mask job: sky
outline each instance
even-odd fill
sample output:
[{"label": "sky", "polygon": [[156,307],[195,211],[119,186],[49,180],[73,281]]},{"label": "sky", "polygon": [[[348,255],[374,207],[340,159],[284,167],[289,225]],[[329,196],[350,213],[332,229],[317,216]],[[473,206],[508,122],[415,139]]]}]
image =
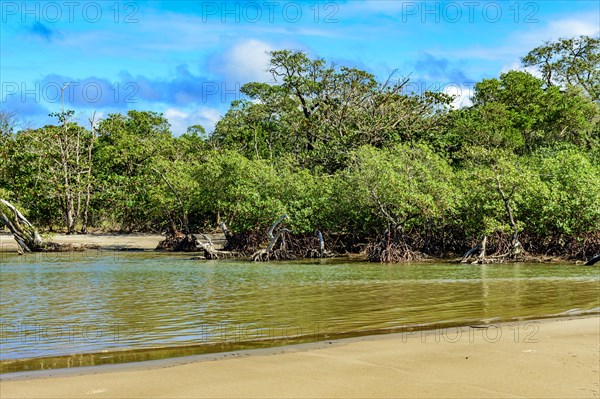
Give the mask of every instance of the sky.
[{"label": "sky", "polygon": [[600,2],[595,0],[543,1],[339,1],[79,1],[0,1],[0,110],[15,113],[22,126],[35,127],[54,122],[49,112],[60,112],[63,99],[66,109],[75,109],[77,118],[84,124],[94,110],[99,117],[134,109],[159,112],[169,119],[174,135],[184,134],[188,126],[200,124],[210,132],[233,100],[241,98],[239,87],[250,81],[273,82],[266,70],[270,51],[284,49],[299,50],[332,63],[366,70],[380,79],[410,77],[407,92],[438,90],[456,95],[455,106],[467,106],[475,83],[485,78],[493,78],[508,70],[520,68],[520,57],[544,42],[581,35],[599,36],[600,32]]}]

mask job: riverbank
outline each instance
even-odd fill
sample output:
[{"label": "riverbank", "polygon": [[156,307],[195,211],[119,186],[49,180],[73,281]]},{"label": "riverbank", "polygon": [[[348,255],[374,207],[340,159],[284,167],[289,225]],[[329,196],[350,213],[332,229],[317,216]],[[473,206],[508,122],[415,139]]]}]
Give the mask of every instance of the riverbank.
[{"label": "riverbank", "polygon": [[600,396],[600,315],[592,317],[556,319],[501,324],[496,327],[439,330],[358,338],[329,342],[192,358],[168,359],[163,361],[49,372],[38,379],[10,380],[10,375],[4,375],[0,385],[0,398],[57,398],[90,397],[108,398],[243,397],[420,397],[517,397],[596,398]]},{"label": "riverbank", "polygon": [[[164,236],[156,234],[146,234],[142,233],[124,234],[91,233],[86,235],[74,235],[58,234],[42,235],[45,241],[52,242],[63,245],[71,245],[75,248],[86,245],[93,250],[112,251],[152,251],[156,249],[160,241],[164,240]],[[573,260],[558,256],[533,255],[523,261],[531,263],[547,263],[554,262],[584,264],[584,260],[573,261]],[[6,253],[17,252],[18,246],[11,234],[5,233],[0,233],[0,253]],[[221,234],[207,234],[211,239],[216,249],[220,251],[225,243],[225,237]],[[364,254],[343,255],[342,257],[350,256],[356,258],[364,259]],[[419,262],[429,262],[435,260],[432,258],[425,258]],[[444,260],[458,262],[460,258],[447,258]]]}]

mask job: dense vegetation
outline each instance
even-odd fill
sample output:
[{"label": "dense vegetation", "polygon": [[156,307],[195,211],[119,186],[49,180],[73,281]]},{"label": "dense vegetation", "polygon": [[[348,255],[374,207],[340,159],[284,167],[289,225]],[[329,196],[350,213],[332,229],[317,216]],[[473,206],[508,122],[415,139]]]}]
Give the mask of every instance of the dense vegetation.
[{"label": "dense vegetation", "polygon": [[337,250],[357,250],[365,242],[370,259],[389,261],[414,258],[415,253],[435,255],[462,253],[478,243],[487,245],[488,253],[543,253],[585,257],[600,250],[600,39],[581,37],[545,44],[523,57],[523,65],[540,70],[541,79],[522,71],[512,71],[477,83],[470,108],[451,109],[452,97],[441,93],[406,93],[407,81],[391,78],[381,83],[372,75],[359,69],[332,66],[320,59],[312,60],[301,52],[277,51],[271,54],[271,72],[277,84],[249,83],[241,88],[247,99],[235,101],[210,136],[199,126],[191,126],[186,134],[174,138],[167,120],[158,113],[139,111],[110,115],[99,121],[92,117],[87,127],[73,122],[74,111],[57,113],[57,125],[15,131],[15,114],[0,114],[0,196],[18,205],[34,224],[49,230],[84,233],[90,229],[132,231],[214,230],[224,219],[233,233],[231,243],[255,248],[266,239],[266,229],[282,214],[290,215],[285,225],[298,237],[310,237],[320,230]]}]

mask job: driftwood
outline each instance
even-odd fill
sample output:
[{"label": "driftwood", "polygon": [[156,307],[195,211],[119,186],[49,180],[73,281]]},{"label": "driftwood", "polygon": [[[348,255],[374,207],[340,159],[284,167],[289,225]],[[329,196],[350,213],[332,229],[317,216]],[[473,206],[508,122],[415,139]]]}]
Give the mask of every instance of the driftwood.
[{"label": "driftwood", "polygon": [[15,240],[19,246],[19,253],[39,251],[43,249],[43,241],[36,228],[10,203],[4,199],[0,199],[0,219],[13,235]]},{"label": "driftwood", "polygon": [[[171,226],[165,240],[161,241],[155,250],[164,250],[178,252],[195,252],[200,251],[204,253],[202,257],[193,257],[194,260],[202,259],[211,260],[233,258],[241,257],[241,254],[234,251],[226,251],[218,249],[213,243],[211,238],[207,235],[202,233],[197,234],[202,240],[201,242],[196,235],[190,233],[186,234],[176,230],[175,224],[172,220]],[[231,234],[224,223],[220,224],[226,237]]]},{"label": "driftwood", "polygon": [[600,254],[597,255],[593,257],[584,264],[590,266],[600,261]]},{"label": "driftwood", "polygon": [[[199,242],[200,247],[204,250],[204,258],[208,260],[224,259],[229,258],[235,258],[240,256],[239,254],[234,252],[230,251],[217,250],[209,236],[205,234],[199,234],[206,242]],[[225,225],[222,223],[222,227]],[[223,233],[227,236],[227,233]]]},{"label": "driftwood", "polygon": [[99,246],[94,244],[60,244],[52,242],[44,242],[35,227],[10,203],[4,199],[0,199],[0,219],[13,235],[15,240],[19,246],[17,250],[20,254],[32,252],[62,252],[83,251],[91,249],[99,249]]}]

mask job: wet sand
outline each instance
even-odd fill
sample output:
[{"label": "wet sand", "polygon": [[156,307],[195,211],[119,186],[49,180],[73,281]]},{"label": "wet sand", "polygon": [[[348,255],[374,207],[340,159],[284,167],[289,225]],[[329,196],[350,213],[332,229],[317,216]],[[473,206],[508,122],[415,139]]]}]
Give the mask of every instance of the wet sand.
[{"label": "wet sand", "polygon": [[578,318],[525,321],[483,328],[462,328],[358,338],[338,341],[217,355],[206,357],[201,362],[196,358],[167,359],[163,361],[29,374],[23,379],[11,380],[11,374],[3,375],[0,384],[0,398],[147,398],[207,397],[230,398],[303,398],[367,397],[454,398],[508,397],[599,398],[600,392],[600,316]]}]

